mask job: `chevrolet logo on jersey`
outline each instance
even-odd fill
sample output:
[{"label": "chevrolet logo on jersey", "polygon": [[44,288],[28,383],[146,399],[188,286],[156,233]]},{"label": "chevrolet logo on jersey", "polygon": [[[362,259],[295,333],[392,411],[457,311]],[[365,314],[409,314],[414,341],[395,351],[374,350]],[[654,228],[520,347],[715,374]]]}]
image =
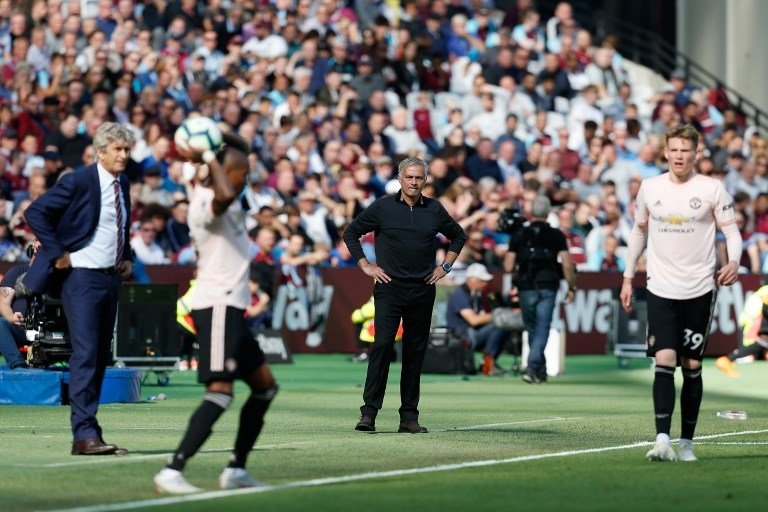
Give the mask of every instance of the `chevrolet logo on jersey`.
[{"label": "chevrolet logo on jersey", "polygon": [[671,214],[667,216],[654,217],[655,220],[671,225],[681,225],[690,222],[692,219],[692,217],[687,217],[680,214],[674,213],[676,214]]}]

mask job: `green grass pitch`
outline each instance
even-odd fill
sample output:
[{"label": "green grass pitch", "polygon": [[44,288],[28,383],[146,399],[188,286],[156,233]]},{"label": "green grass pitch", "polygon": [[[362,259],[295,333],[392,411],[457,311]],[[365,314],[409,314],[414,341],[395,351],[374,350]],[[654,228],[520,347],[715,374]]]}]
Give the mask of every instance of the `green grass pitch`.
[{"label": "green grass pitch", "polygon": [[[697,433],[697,463],[650,463],[643,458],[654,436],[649,359],[632,360],[629,369],[619,369],[615,358],[608,356],[568,356],[565,374],[543,385],[529,385],[514,377],[423,375],[420,421],[431,430],[427,435],[397,434],[399,365],[392,364],[387,397],[377,420],[377,434],[355,433],[366,367],[340,355],[296,355],[295,364],[272,367],[281,387],[249,465],[251,473],[271,486],[258,491],[217,491],[216,483],[234,440],[239,408],[247,392],[239,383],[235,400],[200,453],[188,464],[187,479],[207,492],[187,498],[164,498],[153,493],[151,480],[180,439],[190,415],[203,394],[193,372],[172,373],[169,387],[159,387],[150,373],[141,395],[168,394],[164,401],[101,406],[99,416],[107,439],[132,451],[124,457],[74,457],[69,454],[71,440],[68,407],[0,406],[0,507],[1,511],[62,510],[304,511],[367,511],[412,510],[422,512],[522,510],[529,511],[652,511],[767,510],[768,500],[764,487],[768,454],[768,363],[740,364],[741,378],[728,378],[715,369],[712,360],[705,360],[704,395]],[[717,410],[745,409],[749,416],[746,422],[716,418]],[[674,413],[672,437],[679,435],[679,402]],[[501,366],[510,367],[509,356],[503,357]],[[682,378],[678,371],[675,379],[679,390]]]}]

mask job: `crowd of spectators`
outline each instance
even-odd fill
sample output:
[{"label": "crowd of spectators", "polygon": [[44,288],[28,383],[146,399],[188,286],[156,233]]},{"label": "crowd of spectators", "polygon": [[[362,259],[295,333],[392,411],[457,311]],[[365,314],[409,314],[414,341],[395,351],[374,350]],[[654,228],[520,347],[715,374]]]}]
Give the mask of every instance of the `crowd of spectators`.
[{"label": "crowd of spectators", "polygon": [[34,237],[24,221],[24,208],[63,175],[94,162],[92,136],[103,121],[126,123],[138,135],[128,172],[132,183],[134,235],[130,245],[144,264],[195,263],[186,222],[188,206],[181,162],[175,156],[173,131],[193,111],[209,117],[245,138],[252,147],[250,175],[242,198],[253,243],[254,276],[270,275],[263,268],[277,268],[286,283],[300,284],[303,265],[354,266],[341,235],[348,222],[375,199],[398,189],[393,173],[404,156],[422,156],[431,163],[426,195],[438,198],[470,237],[455,268],[478,262],[499,270],[510,235],[496,229],[502,210],[518,207],[526,215],[536,194],[546,194],[556,207],[551,219],[567,236],[573,259],[582,271],[622,271],[622,255],[633,220],[633,203],[641,180],[665,171],[663,134],[677,123],[692,123],[704,136],[697,171],[723,180],[733,196],[745,244],[743,268],[750,273],[768,271],[768,140],[747,123],[721,92],[694,87],[678,69],[660,91],[638,82],[619,52],[620,42],[612,35],[598,42],[580,25],[567,1],[558,4],[552,17],[543,19],[533,1],[443,0],[366,1],[362,0],[0,0],[0,261],[24,259],[23,247]]}]

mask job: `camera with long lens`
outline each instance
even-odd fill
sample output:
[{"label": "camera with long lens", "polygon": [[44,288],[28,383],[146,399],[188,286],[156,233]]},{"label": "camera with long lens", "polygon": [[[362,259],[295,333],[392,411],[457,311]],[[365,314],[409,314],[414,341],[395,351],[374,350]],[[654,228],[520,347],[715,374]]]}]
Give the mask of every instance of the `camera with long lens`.
[{"label": "camera with long lens", "polygon": [[497,231],[513,235],[519,234],[522,231],[526,224],[526,220],[523,214],[519,208],[506,208],[501,212],[498,223]]},{"label": "camera with long lens", "polygon": [[68,362],[72,353],[72,349],[66,319],[60,299],[56,299],[44,294],[35,294],[27,299],[27,307],[24,322],[28,344],[27,355],[27,363],[33,367],[46,367],[59,362]]}]

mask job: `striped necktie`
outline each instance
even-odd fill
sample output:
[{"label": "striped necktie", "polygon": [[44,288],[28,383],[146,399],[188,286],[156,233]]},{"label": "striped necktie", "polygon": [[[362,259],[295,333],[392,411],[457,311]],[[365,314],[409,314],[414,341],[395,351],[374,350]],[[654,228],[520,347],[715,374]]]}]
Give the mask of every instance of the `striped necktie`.
[{"label": "striped necktie", "polygon": [[120,185],[118,180],[114,180],[116,218],[117,234],[117,247],[115,265],[118,270],[120,269],[123,259],[123,255],[125,242],[124,237],[123,214],[123,210],[120,199]]}]

